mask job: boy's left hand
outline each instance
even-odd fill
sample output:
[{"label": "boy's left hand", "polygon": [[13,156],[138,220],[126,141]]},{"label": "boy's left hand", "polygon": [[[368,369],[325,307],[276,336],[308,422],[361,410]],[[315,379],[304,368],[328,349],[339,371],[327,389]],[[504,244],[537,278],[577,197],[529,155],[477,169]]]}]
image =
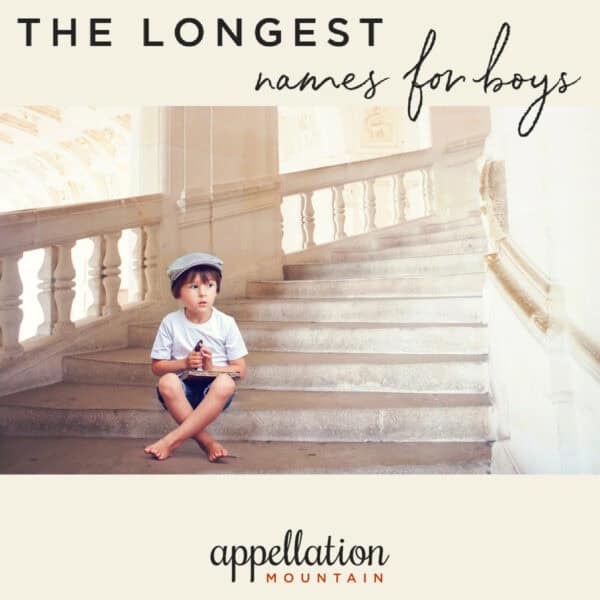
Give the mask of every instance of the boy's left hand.
[{"label": "boy's left hand", "polygon": [[201,350],[202,362],[202,370],[207,371],[213,370],[214,367],[212,359],[212,351],[205,346],[202,346]]}]

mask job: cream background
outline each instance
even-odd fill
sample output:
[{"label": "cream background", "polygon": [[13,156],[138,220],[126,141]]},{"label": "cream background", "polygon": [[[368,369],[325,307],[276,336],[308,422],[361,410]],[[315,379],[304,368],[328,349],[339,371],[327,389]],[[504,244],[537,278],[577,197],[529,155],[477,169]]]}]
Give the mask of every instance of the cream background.
[{"label": "cream background", "polygon": [[[483,3],[472,0],[430,1],[407,4],[376,0],[366,3],[355,0],[305,1],[300,5],[264,0],[246,4],[229,0],[199,4],[193,0],[149,1],[137,4],[106,0],[99,6],[68,0],[50,3],[36,0],[2,7],[0,26],[0,49],[6,58],[3,64],[3,100],[5,104],[55,103],[132,104],[235,104],[292,104],[363,103],[362,91],[351,92],[324,87],[317,92],[253,90],[258,71],[273,75],[284,72],[301,77],[307,70],[323,76],[354,71],[361,79],[373,68],[377,78],[392,77],[378,88],[375,103],[394,105],[406,102],[409,86],[401,77],[417,60],[428,29],[435,28],[439,36],[427,63],[432,70],[451,68],[472,78],[484,72],[500,23],[507,19],[513,31],[496,71],[506,77],[516,69],[525,75],[549,73],[551,82],[564,70],[573,78],[582,74],[584,79],[561,95],[553,93],[551,103],[597,103],[600,97],[593,50],[596,28],[590,0],[574,0],[558,9],[540,1],[505,0],[501,3]],[[231,18],[243,17],[251,35],[254,23],[262,17],[278,17],[286,29],[282,46],[264,49],[248,34],[243,47],[216,47],[215,18]],[[479,84],[472,83],[456,86],[451,93],[430,91],[425,100],[432,104],[515,104],[527,107],[538,93],[527,90],[484,95]],[[291,23],[294,17],[316,17],[317,38],[327,42],[326,23],[330,18],[340,16],[349,19],[350,44],[342,49],[323,44],[313,48],[293,48]],[[16,21],[18,17],[36,16],[44,19],[79,17],[79,47],[51,47],[50,21],[35,26],[33,47],[24,47],[25,28]],[[205,24],[205,37],[199,46],[188,48],[177,45],[171,31],[178,20],[193,15]],[[111,17],[111,47],[88,47],[89,17]],[[367,47],[366,26],[357,24],[360,17],[383,17],[384,24],[376,26],[376,46]],[[142,18],[151,18],[152,38],[165,40],[165,47],[142,47]]]},{"label": "cream background", "polygon": [[[1,596],[11,598],[174,598],[212,595],[256,598],[305,597],[455,598],[597,598],[598,583],[591,566],[596,566],[599,533],[600,486],[598,478],[520,478],[300,476],[292,477],[39,477],[0,477]],[[514,31],[500,69],[558,73],[562,70],[585,78],[565,95],[553,95],[550,102],[598,104],[599,88],[591,34],[597,26],[592,2],[575,0],[557,10],[541,2],[506,1],[494,4],[462,0],[406,4],[383,2],[303,2],[301,7],[270,1],[245,4],[222,1],[209,6],[191,2],[145,2],[136,4],[105,0],[100,7],[65,1],[2,5],[0,9],[0,48],[4,57],[2,104],[44,103],[141,104],[320,104],[363,102],[359,92],[253,93],[252,88],[257,72],[367,72],[373,67],[379,76],[393,76],[393,81],[378,88],[377,104],[405,103],[407,88],[400,75],[414,63],[428,27],[439,30],[436,58],[429,64],[474,74],[484,68],[500,22],[507,17]],[[322,543],[329,533],[360,543],[382,543],[391,555],[383,586],[337,585],[273,587],[239,583],[233,588],[225,571],[208,564],[208,551],[216,543],[277,543],[287,528],[304,528],[307,542]],[[248,42],[244,49],[188,48],[140,48],[135,36],[145,15],[151,17],[158,33],[180,17],[252,16],[383,16],[385,20],[375,49],[353,44],[347,48],[261,49]],[[25,49],[16,17],[33,16],[112,16],[113,48],[51,48],[48,43]],[[474,84],[451,94],[429,94],[432,104],[530,104],[532,94],[484,96]]]},{"label": "cream background", "polygon": [[[39,597],[69,599],[143,598],[148,599],[213,596],[247,598],[381,598],[391,599],[472,598],[598,598],[595,545],[600,533],[600,522],[592,517],[600,502],[600,491],[595,478],[473,477],[258,476],[236,477],[79,477],[19,477],[3,480],[1,517],[3,578],[0,583],[1,596],[17,600]],[[281,544],[285,530],[303,528],[305,545],[325,543],[327,535],[345,538],[347,544],[382,544],[391,557],[386,565],[383,584],[260,584],[261,567],[255,584],[248,583],[246,570],[240,570],[239,582],[232,585],[228,568],[211,566],[208,553],[216,544]]]}]

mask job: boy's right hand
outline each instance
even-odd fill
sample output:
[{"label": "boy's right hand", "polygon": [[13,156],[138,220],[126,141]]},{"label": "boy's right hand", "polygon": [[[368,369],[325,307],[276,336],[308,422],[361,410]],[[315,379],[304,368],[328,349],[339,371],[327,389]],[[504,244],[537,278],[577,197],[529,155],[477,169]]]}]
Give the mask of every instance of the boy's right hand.
[{"label": "boy's right hand", "polygon": [[186,358],[186,369],[199,369],[202,365],[202,356],[201,352],[192,351]]}]

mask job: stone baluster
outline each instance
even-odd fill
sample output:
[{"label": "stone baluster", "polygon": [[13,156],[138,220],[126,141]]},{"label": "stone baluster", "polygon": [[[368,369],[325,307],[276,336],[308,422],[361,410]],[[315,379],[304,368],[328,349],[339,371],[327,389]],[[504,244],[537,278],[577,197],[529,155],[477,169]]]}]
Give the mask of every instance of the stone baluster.
[{"label": "stone baluster", "polygon": [[105,249],[104,240],[102,236],[96,236],[91,238],[93,245],[93,251],[88,263],[88,284],[92,297],[92,303],[88,310],[87,315],[90,317],[96,317],[101,316],[103,307],[105,300],[104,288],[102,284],[102,267]]},{"label": "stone baluster", "polygon": [[144,294],[143,250],[144,234],[142,228],[137,228],[132,231],[135,240],[131,254],[131,278],[128,298],[128,302],[138,302],[144,299]]},{"label": "stone baluster", "polygon": [[434,210],[433,185],[433,175],[431,167],[421,170],[422,180],[422,187],[424,211],[424,216],[428,216],[433,214]]},{"label": "stone baluster", "polygon": [[376,203],[376,198],[374,188],[375,179],[371,178],[366,181],[364,188],[363,205],[365,225],[365,233],[375,229]]},{"label": "stone baluster", "polygon": [[334,233],[334,239],[338,240],[346,237],[345,228],[345,203],[343,194],[344,190],[344,184],[340,185],[333,186],[333,211]]},{"label": "stone baluster", "polygon": [[38,286],[39,292],[37,296],[43,312],[43,322],[38,326],[37,335],[52,335],[54,326],[57,321],[57,309],[54,294],[54,274],[56,269],[58,257],[58,250],[56,246],[52,246],[44,249],[44,258],[40,269],[38,275],[40,281]]},{"label": "stone baluster", "polygon": [[143,268],[145,276],[145,294],[144,299],[150,301],[159,299],[158,274],[159,238],[160,227],[157,223],[152,225],[147,225],[143,227],[144,237],[144,257]]},{"label": "stone baluster", "polygon": [[280,218],[280,227],[281,231],[280,242],[280,246],[283,251],[284,245],[284,240],[286,240],[286,224],[284,215],[285,215],[284,209],[285,203],[285,198],[282,198],[281,201],[279,214]]},{"label": "stone baluster", "polygon": [[121,233],[120,231],[104,234],[105,252],[103,261],[102,278],[106,301],[101,313],[106,316],[115,314],[121,311],[118,299],[118,295],[121,281],[120,276],[120,269],[121,259],[119,254],[118,243]]},{"label": "stone baluster", "polygon": [[405,173],[399,173],[393,176],[394,197],[393,214],[393,221],[395,225],[406,221],[408,210],[408,197],[405,182]]},{"label": "stone baluster", "polygon": [[314,235],[315,224],[314,211],[312,200],[313,196],[313,191],[301,193],[301,217],[303,240],[303,248],[309,248],[315,246]]},{"label": "stone baluster", "polygon": [[54,299],[56,307],[56,322],[52,328],[52,334],[60,334],[74,329],[74,324],[71,320],[71,309],[75,293],[74,289],[75,283],[75,270],[73,265],[71,252],[75,242],[73,241],[56,246],[57,257],[56,258],[56,267],[54,270]]},{"label": "stone baluster", "polygon": [[23,313],[20,307],[22,290],[22,284],[18,268],[18,263],[22,256],[22,252],[15,255],[7,256],[0,258],[0,356],[17,356],[23,352],[23,347],[19,342],[19,334]]}]

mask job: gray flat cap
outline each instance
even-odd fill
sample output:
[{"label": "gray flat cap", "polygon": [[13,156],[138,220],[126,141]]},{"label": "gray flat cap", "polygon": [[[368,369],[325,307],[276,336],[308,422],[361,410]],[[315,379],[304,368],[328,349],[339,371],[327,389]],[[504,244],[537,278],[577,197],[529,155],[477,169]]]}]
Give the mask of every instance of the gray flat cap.
[{"label": "gray flat cap", "polygon": [[167,274],[171,282],[172,286],[178,277],[190,268],[197,266],[209,266],[216,269],[222,273],[223,261],[217,257],[206,253],[192,253],[179,257],[167,267]]}]

